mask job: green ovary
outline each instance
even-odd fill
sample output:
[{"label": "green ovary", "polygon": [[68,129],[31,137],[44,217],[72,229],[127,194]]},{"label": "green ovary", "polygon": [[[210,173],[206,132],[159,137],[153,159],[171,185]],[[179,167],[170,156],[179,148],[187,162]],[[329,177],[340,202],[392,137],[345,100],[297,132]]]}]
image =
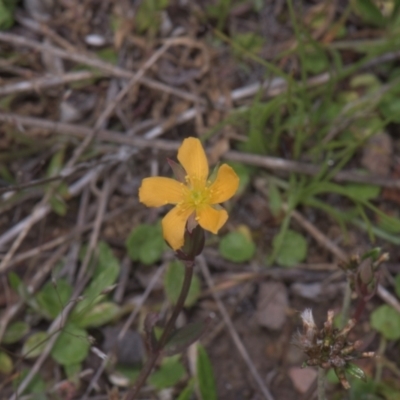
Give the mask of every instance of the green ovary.
[{"label": "green ovary", "polygon": [[186,200],[188,204],[195,209],[197,209],[201,206],[204,205],[209,204],[210,198],[210,191],[207,187],[199,190],[191,190],[188,195],[188,197]]}]

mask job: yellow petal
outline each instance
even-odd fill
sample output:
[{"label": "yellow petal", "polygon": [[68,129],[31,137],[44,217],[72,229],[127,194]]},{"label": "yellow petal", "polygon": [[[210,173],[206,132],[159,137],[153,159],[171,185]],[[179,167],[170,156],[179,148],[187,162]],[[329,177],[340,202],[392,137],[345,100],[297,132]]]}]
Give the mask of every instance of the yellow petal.
[{"label": "yellow petal", "polygon": [[210,231],[215,234],[217,234],[218,230],[224,225],[228,218],[228,214],[225,209],[217,210],[212,207],[207,205],[208,206],[201,207],[201,209],[197,210],[197,216],[199,224],[203,229]]},{"label": "yellow petal", "polygon": [[184,168],[191,184],[195,188],[200,188],[205,185],[209,172],[208,163],[203,147],[199,139],[193,137],[189,137],[184,140],[181,146],[178,151],[178,155],[177,157],[179,161]]},{"label": "yellow petal", "polygon": [[177,250],[183,246],[184,242],[184,235],[186,223],[190,215],[194,211],[190,207],[186,207],[176,206],[166,214],[162,221],[163,234],[164,238],[174,250]]},{"label": "yellow petal", "polygon": [[140,188],[139,189],[139,201],[149,207],[159,207],[166,204],[176,204],[183,201],[185,192],[188,190],[186,186],[171,178],[159,177],[150,177],[143,180]]},{"label": "yellow petal", "polygon": [[211,196],[210,197],[210,204],[216,204],[221,203],[226,201],[233,196],[236,192],[238,188],[239,184],[239,177],[231,167],[226,164],[224,164],[219,168],[216,179],[210,187]]}]

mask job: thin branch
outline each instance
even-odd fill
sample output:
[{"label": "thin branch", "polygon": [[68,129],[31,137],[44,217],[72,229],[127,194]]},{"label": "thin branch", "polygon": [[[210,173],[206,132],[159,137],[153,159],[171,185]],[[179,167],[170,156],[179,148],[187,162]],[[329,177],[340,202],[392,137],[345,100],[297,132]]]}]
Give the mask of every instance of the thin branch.
[{"label": "thin branch", "polygon": [[0,96],[4,96],[12,94],[22,93],[34,91],[34,92],[38,92],[44,89],[50,88],[70,83],[77,82],[99,76],[99,74],[94,72],[86,71],[81,71],[77,72],[73,72],[64,74],[59,76],[55,75],[49,75],[29,80],[13,83],[0,87]]},{"label": "thin branch", "polygon": [[[235,161],[276,171],[293,172],[313,176],[317,175],[320,171],[320,167],[308,163],[293,161],[275,157],[264,156],[234,151],[228,151],[223,155],[223,159],[231,161]],[[78,125],[54,122],[42,119],[22,116],[16,114],[0,112],[0,121],[11,123],[17,126],[35,127],[44,129],[63,134],[71,135],[80,138],[84,138],[91,134],[92,129]],[[119,132],[108,130],[99,130],[96,135],[97,139],[102,141],[131,146],[136,147],[141,149],[150,148],[167,151],[175,151],[180,147],[180,142],[157,139],[150,140],[139,137],[129,137]],[[353,182],[373,184],[384,187],[395,188],[400,188],[400,179],[391,179],[378,176],[366,175],[350,171],[339,171],[332,179],[339,182]],[[181,121],[178,116],[177,121]]]},{"label": "thin branch", "polygon": [[[76,52],[69,52],[53,46],[45,45],[18,35],[4,32],[0,32],[0,41],[2,41],[17,46],[24,46],[42,52],[47,52],[61,58],[70,60],[90,66],[98,69],[105,73],[122,78],[131,79],[135,74],[135,73],[113,65],[98,59],[95,55],[78,53]],[[204,100],[200,99],[192,94],[176,88],[174,88],[162,83],[146,77],[142,77],[139,82],[153,89],[165,92],[171,94],[189,101],[196,102],[200,101],[204,103]]]}]

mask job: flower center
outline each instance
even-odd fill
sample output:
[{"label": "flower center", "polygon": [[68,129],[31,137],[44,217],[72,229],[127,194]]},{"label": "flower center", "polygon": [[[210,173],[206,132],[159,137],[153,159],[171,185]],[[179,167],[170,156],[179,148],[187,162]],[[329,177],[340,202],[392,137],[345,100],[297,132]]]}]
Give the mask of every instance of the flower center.
[{"label": "flower center", "polygon": [[187,189],[188,189],[186,197],[185,202],[188,206],[192,208],[197,209],[203,205],[209,204],[210,199],[211,195],[211,192],[207,184],[205,184],[197,179],[192,177],[186,177],[187,185]]}]

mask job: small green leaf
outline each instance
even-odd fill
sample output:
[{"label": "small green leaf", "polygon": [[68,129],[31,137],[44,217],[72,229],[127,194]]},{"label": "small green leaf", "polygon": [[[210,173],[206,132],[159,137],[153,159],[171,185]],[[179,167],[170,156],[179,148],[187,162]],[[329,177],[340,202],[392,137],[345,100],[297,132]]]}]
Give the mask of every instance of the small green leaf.
[{"label": "small green leaf", "polygon": [[159,390],[170,387],[172,387],[182,379],[183,379],[186,374],[185,369],[182,364],[179,360],[179,356],[174,356],[170,357],[167,357],[163,359],[161,367],[149,377],[149,383]]},{"label": "small green leaf", "polygon": [[67,212],[67,205],[63,198],[62,198],[57,194],[50,198],[49,202],[52,209],[57,215],[61,216],[65,216]]},{"label": "small green leaf", "polygon": [[229,233],[222,238],[219,245],[219,251],[222,256],[226,259],[235,262],[242,262],[250,260],[254,256],[256,248],[254,243],[250,235],[240,230]]},{"label": "small green leaf", "polygon": [[194,392],[194,381],[192,378],[187,385],[182,391],[177,399],[178,400],[191,400]]},{"label": "small green leaf", "polygon": [[50,177],[58,175],[58,174],[61,170],[63,166],[65,154],[65,147],[63,147],[63,148],[56,152],[52,157],[48,166],[47,171],[47,177]]},{"label": "small green leaf", "polygon": [[4,344],[10,344],[15,343],[17,342],[29,332],[30,328],[29,324],[25,322],[21,321],[17,321],[8,326],[3,337],[2,342]]},{"label": "small green leaf", "polygon": [[[26,388],[21,394],[35,394],[34,399],[37,400],[46,400],[48,399],[44,393],[46,389],[46,384],[43,379],[39,374],[34,374],[32,379]],[[23,381],[30,371],[29,369],[23,369],[20,373],[17,379],[13,380],[13,387],[15,391],[22,381]]]},{"label": "small green leaf", "polygon": [[396,340],[400,338],[400,315],[398,312],[388,305],[382,305],[372,312],[371,317],[370,315],[371,326],[383,335],[386,339],[391,340]]},{"label": "small green leaf", "polygon": [[396,294],[400,299],[400,274],[398,274],[395,279],[395,290]]},{"label": "small green leaf", "polygon": [[50,319],[54,319],[63,309],[66,305],[70,298],[72,293],[72,288],[70,284],[64,279],[60,279],[54,284],[51,282],[47,282],[36,296],[36,300],[41,310],[46,317]]},{"label": "small green leaf", "polygon": [[398,97],[391,94],[388,94],[388,95],[384,97],[379,106],[379,109],[384,118],[390,121],[391,122],[399,123],[400,121],[400,100]]},{"label": "small green leaf", "polygon": [[364,371],[359,367],[356,365],[352,363],[348,363],[345,368],[345,372],[363,381],[367,381],[366,375]]},{"label": "small green leaf", "polygon": [[0,351],[0,374],[2,374],[7,375],[11,373],[13,369],[13,363],[11,358],[7,353]]},{"label": "small green leaf", "polygon": [[89,309],[86,313],[81,314],[72,321],[80,328],[89,328],[98,327],[103,325],[113,320],[117,316],[120,311],[120,307],[116,304],[111,302],[102,302]]},{"label": "small green leaf", "polygon": [[355,0],[351,2],[354,9],[357,13],[365,22],[370,23],[377,26],[383,26],[386,22],[384,17],[379,9],[372,0]]},{"label": "small green leaf", "polygon": [[273,216],[277,217],[281,211],[282,209],[282,198],[279,190],[276,184],[271,180],[270,180],[268,185],[268,189],[269,207],[271,212]]},{"label": "small green leaf", "polygon": [[202,320],[190,323],[181,328],[177,329],[170,337],[167,342],[163,350],[166,355],[173,355],[181,352],[188,348],[192,344],[199,339],[204,332],[207,326]]},{"label": "small green leaf", "polygon": [[20,286],[22,282],[20,278],[15,272],[11,271],[8,275],[9,282],[12,289],[18,292],[19,286]]},{"label": "small green leaf", "polygon": [[14,19],[13,14],[16,2],[14,1],[0,0],[0,30],[6,30],[10,28],[11,28],[14,23]]},{"label": "small green leaf", "polygon": [[82,364],[80,363],[75,364],[65,365],[64,368],[65,373],[69,381],[79,383],[79,379],[78,374],[80,373],[82,369]]},{"label": "small green leaf", "polygon": [[103,48],[105,49],[98,50],[96,53],[99,58],[103,60],[112,64],[116,65],[118,61],[118,56],[116,51],[112,48]]},{"label": "small green leaf", "polygon": [[306,55],[303,61],[305,70],[313,74],[317,74],[327,70],[330,65],[329,61],[325,52],[318,48],[314,47],[308,50]]},{"label": "small green leaf", "polygon": [[97,262],[92,280],[83,293],[83,300],[78,303],[71,315],[72,319],[78,319],[83,312],[88,312],[88,310],[104,298],[102,292],[113,285],[116,281],[119,275],[120,267],[118,259],[114,255],[110,247],[105,242],[100,242],[97,250]]},{"label": "small green leaf", "polygon": [[67,366],[80,363],[86,359],[90,348],[90,344],[87,332],[83,329],[79,328],[72,324],[67,324],[63,329],[56,341],[51,353],[52,358],[61,365]]},{"label": "small green leaf", "polygon": [[[164,276],[164,287],[167,297],[174,305],[178,299],[183,283],[184,279],[185,267],[180,261],[172,261],[169,265],[166,272]],[[185,307],[190,307],[195,304],[200,294],[201,290],[201,286],[199,278],[194,273],[190,286],[188,295],[185,302]]]},{"label": "small green leaf", "polygon": [[307,242],[305,238],[300,234],[292,230],[288,229],[285,233],[283,237],[279,234],[274,237],[272,245],[274,250],[277,254],[276,259],[279,264],[286,267],[291,267],[302,261],[306,258],[307,252]]},{"label": "small green leaf", "polygon": [[264,44],[265,40],[263,37],[252,32],[248,32],[244,33],[240,33],[233,36],[232,39],[235,46],[233,46],[233,51],[234,55],[238,57],[242,55],[244,49],[247,51],[255,53],[261,49]]},{"label": "small green leaf", "polygon": [[49,337],[47,332],[37,332],[29,337],[25,342],[22,349],[22,357],[27,358],[35,358],[41,354],[45,347],[47,343]]},{"label": "small green leaf", "polygon": [[378,186],[364,184],[360,184],[354,183],[355,184],[350,184],[345,186],[346,191],[349,197],[354,198],[360,200],[369,200],[374,199],[378,197],[382,189]]},{"label": "small green leaf", "polygon": [[216,385],[212,366],[209,358],[204,348],[200,345],[198,345],[197,371],[197,377],[198,385],[202,400],[217,400],[217,396]]},{"label": "small green leaf", "polygon": [[146,265],[152,265],[161,258],[165,245],[160,224],[155,225],[141,224],[132,230],[132,231],[127,239],[126,244],[127,250],[129,255],[133,261],[140,261]]}]

